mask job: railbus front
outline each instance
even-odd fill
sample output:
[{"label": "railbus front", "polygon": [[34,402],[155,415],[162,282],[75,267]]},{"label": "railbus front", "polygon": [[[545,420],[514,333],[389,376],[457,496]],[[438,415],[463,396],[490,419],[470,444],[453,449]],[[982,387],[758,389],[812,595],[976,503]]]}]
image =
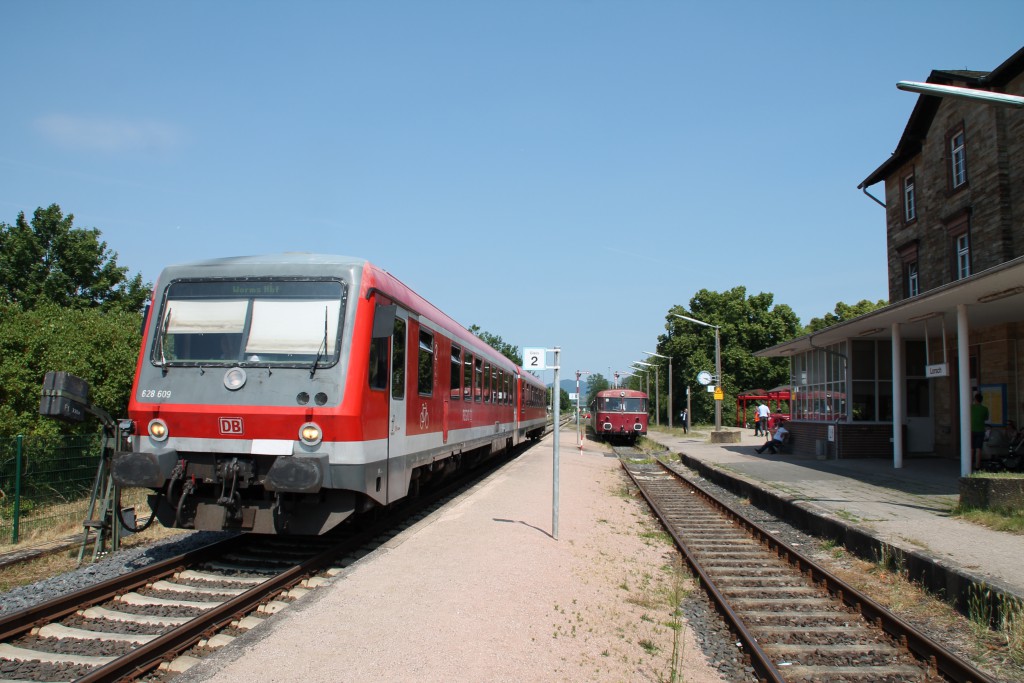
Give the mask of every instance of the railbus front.
[{"label": "railbus front", "polygon": [[592,426],[595,436],[604,440],[634,443],[639,437],[647,434],[648,424],[648,397],[644,392],[622,389],[612,389],[599,392],[596,397],[592,406]]}]

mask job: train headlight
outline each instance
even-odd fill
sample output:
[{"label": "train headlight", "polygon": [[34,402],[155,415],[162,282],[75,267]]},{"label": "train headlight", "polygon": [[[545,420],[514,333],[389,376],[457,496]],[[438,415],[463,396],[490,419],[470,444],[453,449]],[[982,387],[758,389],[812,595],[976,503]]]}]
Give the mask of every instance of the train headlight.
[{"label": "train headlight", "polygon": [[320,443],[322,439],[322,429],[315,423],[309,422],[301,425],[299,432],[299,438],[302,443],[309,446],[314,446]]},{"label": "train headlight", "polygon": [[231,391],[236,391],[241,388],[245,384],[247,376],[245,370],[239,367],[230,368],[225,374],[223,381],[225,387]]},{"label": "train headlight", "polygon": [[166,440],[168,436],[168,428],[165,422],[160,419],[152,419],[148,425],[148,431],[149,435],[153,440],[161,442]]}]

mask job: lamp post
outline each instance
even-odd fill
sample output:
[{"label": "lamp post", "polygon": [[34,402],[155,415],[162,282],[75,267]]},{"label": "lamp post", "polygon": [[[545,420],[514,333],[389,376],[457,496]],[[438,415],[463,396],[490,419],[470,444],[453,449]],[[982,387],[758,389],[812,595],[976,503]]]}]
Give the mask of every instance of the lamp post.
[{"label": "lamp post", "polygon": [[635,361],[636,364],[654,368],[656,376],[655,405],[655,416],[656,426],[660,426],[659,415],[660,417],[659,397],[660,391],[658,366],[653,364],[640,361]]},{"label": "lamp post", "polygon": [[576,412],[577,434],[577,445],[581,445],[581,412],[580,407],[581,403],[580,384],[580,379],[581,375],[590,375],[590,371],[582,371],[576,370],[576,389],[577,401]]},{"label": "lamp post", "polygon": [[643,351],[643,353],[653,356],[668,359],[668,425],[670,429],[673,427],[673,400],[672,377],[672,357],[652,352]]},{"label": "lamp post", "polygon": [[635,366],[636,362],[635,361],[633,369],[639,372],[644,372],[646,381],[646,392],[649,396],[650,392],[649,391],[649,370]]},{"label": "lamp post", "polygon": [[[677,317],[702,326],[710,327],[715,330],[715,356],[716,388],[720,388],[722,381],[720,346],[720,327],[694,318],[677,314],[671,314]],[[715,400],[715,425],[714,429],[716,432],[721,430],[721,401]]]}]

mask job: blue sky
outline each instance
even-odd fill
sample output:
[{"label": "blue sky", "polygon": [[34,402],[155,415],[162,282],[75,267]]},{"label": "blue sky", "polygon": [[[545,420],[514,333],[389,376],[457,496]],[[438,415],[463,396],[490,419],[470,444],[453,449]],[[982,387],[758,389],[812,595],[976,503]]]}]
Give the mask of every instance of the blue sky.
[{"label": "blue sky", "polygon": [[208,258],[285,251],[315,251],[364,257],[392,272],[467,327],[473,323],[521,347],[561,346],[563,378],[580,369],[608,374],[653,351],[671,305],[686,305],[700,288],[772,293],[806,322],[833,310],[836,303],[887,298],[884,214],[856,186],[893,152],[917,97],[894,88],[897,80],[924,80],[932,69],[992,70],[1022,46],[1023,3],[1012,1],[718,2],[526,2],[10,2],[0,4],[5,58],[0,77],[7,103],[0,110],[0,222],[57,202],[83,228],[99,228],[122,264],[152,282],[164,265]]}]

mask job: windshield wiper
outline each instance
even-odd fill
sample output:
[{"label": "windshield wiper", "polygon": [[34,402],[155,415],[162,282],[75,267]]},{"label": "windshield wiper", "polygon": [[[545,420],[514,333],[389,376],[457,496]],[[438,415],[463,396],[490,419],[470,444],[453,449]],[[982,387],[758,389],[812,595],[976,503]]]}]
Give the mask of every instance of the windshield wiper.
[{"label": "windshield wiper", "polygon": [[167,368],[164,344],[166,335],[169,328],[169,323],[173,309],[168,308],[167,314],[159,331],[159,339],[160,365],[164,374],[167,372]]},{"label": "windshield wiper", "polygon": [[325,305],[324,332],[323,341],[318,349],[316,358],[310,370],[310,378],[312,379],[314,376],[321,358],[325,356],[327,352],[328,334],[328,307]]}]

